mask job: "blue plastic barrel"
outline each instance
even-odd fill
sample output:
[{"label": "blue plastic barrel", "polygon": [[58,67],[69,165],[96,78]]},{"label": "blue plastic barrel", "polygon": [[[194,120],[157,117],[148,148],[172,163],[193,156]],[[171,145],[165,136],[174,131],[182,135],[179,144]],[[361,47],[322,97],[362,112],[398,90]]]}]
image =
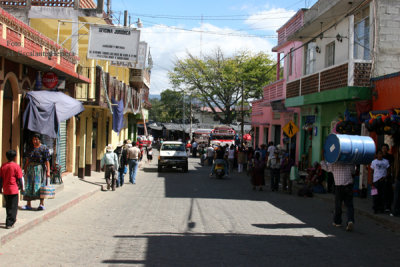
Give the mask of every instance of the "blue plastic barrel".
[{"label": "blue plastic barrel", "polygon": [[348,135],[330,134],[326,139],[324,146],[324,156],[326,161],[330,163],[340,162],[342,163],[365,164],[371,163],[375,156],[376,150],[375,144],[372,138],[365,136]]}]

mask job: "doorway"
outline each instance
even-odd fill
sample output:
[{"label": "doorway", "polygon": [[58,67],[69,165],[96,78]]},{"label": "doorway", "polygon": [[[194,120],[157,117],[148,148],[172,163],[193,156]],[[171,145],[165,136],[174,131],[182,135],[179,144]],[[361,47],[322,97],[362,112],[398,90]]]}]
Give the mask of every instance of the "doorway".
[{"label": "doorway", "polygon": [[274,125],[274,144],[275,146],[281,143],[281,126],[279,125]]},{"label": "doorway", "polygon": [[11,82],[8,79],[4,87],[3,98],[3,115],[2,119],[3,123],[2,128],[3,128],[2,133],[2,163],[3,163],[7,162],[6,153],[8,150],[12,149],[12,138],[13,134],[12,132],[13,124],[12,126],[13,110],[13,94]]},{"label": "doorway", "polygon": [[269,132],[269,128],[268,127],[264,127],[264,144],[268,144]]}]

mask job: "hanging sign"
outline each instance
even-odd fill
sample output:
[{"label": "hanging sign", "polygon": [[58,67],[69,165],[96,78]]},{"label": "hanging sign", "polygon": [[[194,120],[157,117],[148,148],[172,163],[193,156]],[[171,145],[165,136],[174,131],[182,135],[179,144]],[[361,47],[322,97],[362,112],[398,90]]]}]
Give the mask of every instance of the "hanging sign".
[{"label": "hanging sign", "polygon": [[138,57],[138,53],[140,36],[140,31],[131,28],[105,25],[91,25],[90,30],[88,49],[88,53],[87,57],[91,59],[107,60],[111,61],[136,62]]},{"label": "hanging sign", "polygon": [[135,63],[131,62],[115,61],[111,61],[111,65],[121,67],[125,67],[137,69],[145,69],[146,65],[147,53],[147,43],[143,41],[141,42],[139,42],[138,53],[137,61]]},{"label": "hanging sign", "polygon": [[53,72],[47,72],[43,74],[42,81],[43,86],[44,86],[49,89],[52,89],[57,86],[58,82],[58,76]]}]

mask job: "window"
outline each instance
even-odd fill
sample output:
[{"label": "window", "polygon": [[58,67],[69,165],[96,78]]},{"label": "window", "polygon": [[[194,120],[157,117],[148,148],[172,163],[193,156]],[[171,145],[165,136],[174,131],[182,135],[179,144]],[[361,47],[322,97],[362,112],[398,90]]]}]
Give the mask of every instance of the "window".
[{"label": "window", "polygon": [[311,74],[314,73],[315,69],[316,55],[316,44],[315,42],[311,42],[306,45],[305,54],[305,75]]},{"label": "window", "polygon": [[369,37],[370,33],[369,20],[369,6],[355,15],[354,32],[354,58],[357,59],[370,60],[370,41]]},{"label": "window", "polygon": [[289,55],[289,62],[288,66],[289,70],[288,71],[288,75],[292,75],[293,71],[294,54],[293,48],[291,48],[288,57]]},{"label": "window", "polygon": [[326,50],[325,59],[326,64],[324,65],[327,67],[331,66],[335,64],[335,43],[334,41],[326,45]]}]

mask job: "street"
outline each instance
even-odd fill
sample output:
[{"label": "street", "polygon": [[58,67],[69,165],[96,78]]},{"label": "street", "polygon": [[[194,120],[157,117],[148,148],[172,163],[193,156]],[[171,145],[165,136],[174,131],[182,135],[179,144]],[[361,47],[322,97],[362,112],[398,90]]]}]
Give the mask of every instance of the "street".
[{"label": "street", "polygon": [[138,173],[136,185],[127,184],[113,192],[100,192],[9,242],[0,248],[0,266],[87,266],[110,265],[168,266],[394,266],[400,259],[399,234],[385,229],[369,219],[356,214],[355,232],[346,232],[344,228],[332,227],[332,212],[333,206],[316,198],[301,198],[295,195],[264,191],[253,191],[247,176],[236,172],[227,179],[212,179],[208,177],[209,167],[200,167],[199,160],[191,158],[189,172],[185,174],[178,170],[167,170],[157,174],[157,159],[151,164],[145,164]]}]

